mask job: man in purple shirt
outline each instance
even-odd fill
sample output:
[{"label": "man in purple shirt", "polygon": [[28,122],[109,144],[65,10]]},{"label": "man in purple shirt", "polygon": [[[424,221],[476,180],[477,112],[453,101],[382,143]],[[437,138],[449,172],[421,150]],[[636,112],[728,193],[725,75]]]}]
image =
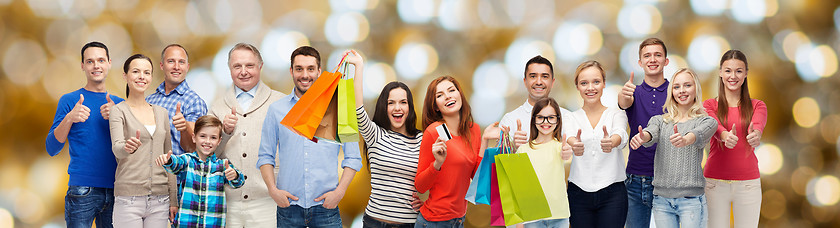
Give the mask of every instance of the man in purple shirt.
[{"label": "man in purple shirt", "polygon": [[[643,68],[645,75],[642,84],[637,87],[633,81],[633,74],[631,73],[630,79],[624,86],[618,97],[618,106],[625,111],[628,119],[631,136],[637,134],[638,126],[646,127],[652,116],[663,114],[662,107],[666,100],[667,96],[668,81],[664,78],[664,67],[670,62],[667,58],[667,50],[663,41],[657,38],[649,38],[640,43],[638,64]],[[635,150],[630,150],[626,171],[627,178],[625,183],[627,189],[629,208],[625,227],[633,228],[644,227],[650,227],[653,190],[652,182],[654,165],[653,165],[656,145],[649,147],[641,147]]]}]

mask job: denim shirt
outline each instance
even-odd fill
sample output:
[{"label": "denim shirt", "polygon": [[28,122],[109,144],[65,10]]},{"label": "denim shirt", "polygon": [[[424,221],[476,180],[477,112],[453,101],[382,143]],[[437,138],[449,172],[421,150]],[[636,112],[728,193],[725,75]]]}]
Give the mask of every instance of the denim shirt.
[{"label": "denim shirt", "polygon": [[[262,135],[256,167],[268,164],[280,168],[276,176],[276,188],[289,192],[300,199],[296,201],[289,199],[291,205],[298,205],[304,208],[308,208],[324,203],[313,200],[330,191],[335,190],[339,182],[338,171],[338,158],[342,146],[344,159],[341,163],[341,167],[348,167],[358,172],[362,167],[359,144],[355,142],[338,144],[322,140],[316,143],[292,131],[280,122],[299,99],[294,92],[270,105],[262,129]],[[275,164],[275,156],[280,156],[279,164]]]}]

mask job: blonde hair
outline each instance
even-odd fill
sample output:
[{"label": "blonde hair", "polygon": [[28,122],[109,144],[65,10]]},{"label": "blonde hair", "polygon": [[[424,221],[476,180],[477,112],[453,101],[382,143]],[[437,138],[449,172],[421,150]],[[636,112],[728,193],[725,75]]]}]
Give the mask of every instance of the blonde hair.
[{"label": "blonde hair", "polygon": [[676,72],[672,78],[672,82],[668,86],[666,103],[663,106],[663,119],[667,122],[676,122],[681,114],[677,102],[673,96],[673,88],[675,84],[675,79],[677,75],[685,73],[691,76],[694,82],[695,96],[694,100],[686,115],[690,118],[705,116],[707,115],[704,110],[701,99],[702,99],[702,91],[698,76],[691,70],[687,68],[681,68]]}]

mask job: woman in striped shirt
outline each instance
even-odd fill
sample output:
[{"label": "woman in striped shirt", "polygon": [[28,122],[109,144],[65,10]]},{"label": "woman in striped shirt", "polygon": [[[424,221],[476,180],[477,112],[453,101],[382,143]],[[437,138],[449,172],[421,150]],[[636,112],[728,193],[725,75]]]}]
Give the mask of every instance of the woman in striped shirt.
[{"label": "woman in striped shirt", "polygon": [[413,227],[417,216],[419,207],[421,202],[417,199],[414,181],[417,168],[422,132],[416,128],[416,116],[411,91],[404,83],[395,81],[387,84],[383,89],[377,101],[372,120],[367,114],[363,105],[363,73],[364,63],[362,57],[352,50],[345,53],[347,57],[346,61],[355,66],[355,79],[354,83],[357,119],[360,132],[364,139],[366,152],[362,155],[366,157],[371,175],[371,193],[363,219],[363,227]]}]

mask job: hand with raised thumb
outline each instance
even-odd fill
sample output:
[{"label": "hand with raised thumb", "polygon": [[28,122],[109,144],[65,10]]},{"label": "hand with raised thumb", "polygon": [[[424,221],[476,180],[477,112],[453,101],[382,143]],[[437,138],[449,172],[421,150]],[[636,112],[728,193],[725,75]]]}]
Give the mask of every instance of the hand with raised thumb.
[{"label": "hand with raised thumb", "polygon": [[224,131],[227,134],[232,134],[235,128],[238,121],[238,117],[237,115],[236,108],[232,106],[231,113],[227,115],[226,115],[223,121]]},{"label": "hand with raised thumb", "polygon": [[108,120],[109,118],[110,110],[115,104],[111,98],[109,93],[106,93],[106,98],[107,102],[104,104],[100,106],[100,111],[103,118],[103,119]]},{"label": "hand with raised thumb", "polygon": [[73,123],[85,122],[89,117],[90,115],[90,109],[86,106],[83,104],[84,100],[84,96],[80,93],[80,98],[78,101],[71,110],[65,117],[66,118],[70,118],[70,120]]},{"label": "hand with raised thumb", "polygon": [[687,141],[683,135],[679,133],[676,124],[675,124],[673,130],[674,128],[674,135],[673,133],[670,137],[670,143],[676,147],[682,147],[687,145]]},{"label": "hand with raised thumb", "polygon": [[734,148],[739,140],[739,137],[737,136],[736,125],[734,122],[730,130],[731,131],[725,131],[721,133],[724,142],[724,146],[730,149]]},{"label": "hand with raised thumb", "polygon": [[566,142],[566,138],[567,140],[566,134],[562,134],[561,145],[561,157],[563,160],[567,160],[571,159],[574,152],[573,151],[571,146],[567,143]]},{"label": "hand with raised thumb", "polygon": [[648,133],[644,132],[643,128],[640,126],[638,126],[638,133],[634,136],[632,137],[630,141],[630,145],[631,149],[635,150],[639,148],[643,144],[649,141],[650,140],[650,136]]},{"label": "hand with raised thumb", "polygon": [[186,131],[187,129],[187,122],[182,112],[181,111],[181,104],[179,101],[176,105],[176,109],[175,113],[172,118],[173,125],[175,126],[176,130],[181,131]]},{"label": "hand with raised thumb", "polygon": [[600,141],[601,148],[604,153],[610,153],[612,150],[614,148],[612,139],[609,134],[606,126],[603,126],[603,130],[604,136]]},{"label": "hand with raised thumb", "polygon": [[226,179],[231,181],[237,179],[239,175],[237,171],[230,166],[229,161],[228,159],[224,159],[223,161],[224,172]]},{"label": "hand with raised thumb", "polygon": [[627,99],[632,99],[636,88],[636,86],[633,81],[634,81],[634,74],[632,71],[629,79],[624,85],[620,93],[620,98]]},{"label": "hand with raised thumb", "polygon": [[514,148],[517,148],[522,145],[528,143],[528,139],[527,132],[523,131],[522,129],[522,125],[521,121],[517,118],[517,129],[514,133],[513,140],[514,144]]},{"label": "hand with raised thumb", "polygon": [[746,137],[746,139],[749,145],[754,148],[758,147],[760,144],[760,140],[762,136],[762,131],[758,130],[753,127],[753,123],[750,123],[748,129],[748,134]]},{"label": "hand with raised thumb", "polygon": [[584,144],[581,140],[581,137],[582,131],[579,129],[576,136],[568,140],[571,145],[571,147],[575,156],[582,156],[584,153]]},{"label": "hand with raised thumb", "polygon": [[136,130],[136,137],[132,137],[127,140],[124,146],[124,149],[127,153],[132,154],[143,144],[140,140],[140,130]]},{"label": "hand with raised thumb", "polygon": [[172,150],[170,150],[165,154],[160,155],[156,160],[155,159],[157,165],[161,166],[169,164],[171,162]]}]

